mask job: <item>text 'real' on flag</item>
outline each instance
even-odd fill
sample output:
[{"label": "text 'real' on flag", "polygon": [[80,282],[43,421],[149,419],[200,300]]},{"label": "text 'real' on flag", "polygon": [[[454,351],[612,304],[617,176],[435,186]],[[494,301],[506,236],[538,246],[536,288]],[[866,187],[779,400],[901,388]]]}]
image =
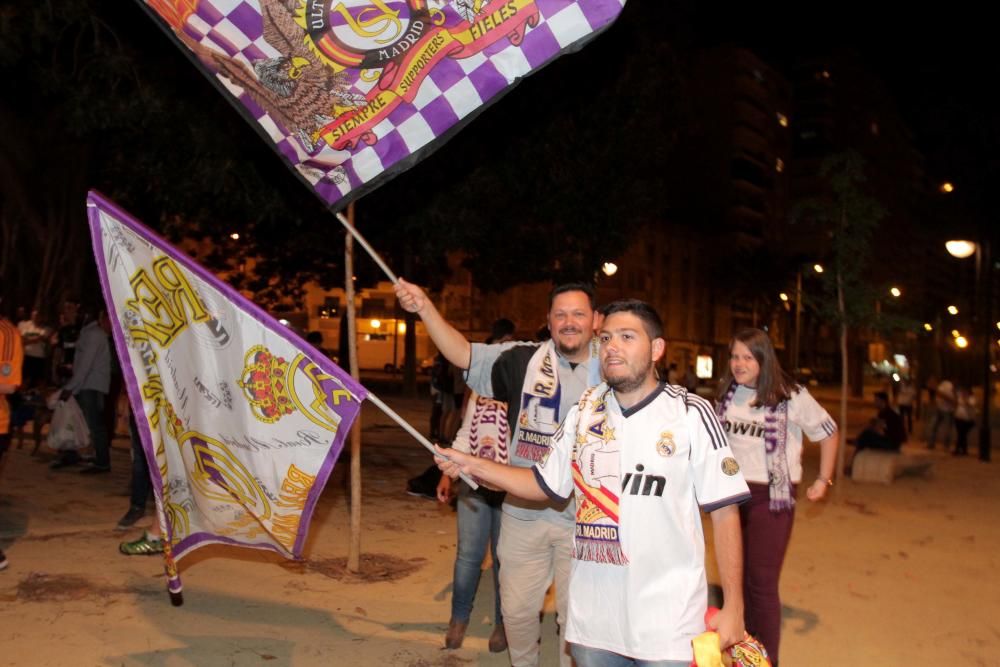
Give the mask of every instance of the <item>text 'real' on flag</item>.
[{"label": "text 'real' on flag", "polygon": [[286,162],[329,207],[340,208],[418,162],[523,77],[564,53],[578,49],[619,15],[626,0],[141,0],[198,61],[202,68],[268,140]]},{"label": "text 'real' on flag", "polygon": [[313,511],[367,391],[349,375],[291,331],[97,193],[88,195],[88,212],[93,244],[116,346],[158,499],[167,519],[168,543],[176,559],[206,544],[219,543],[273,550],[287,557],[300,557]]}]

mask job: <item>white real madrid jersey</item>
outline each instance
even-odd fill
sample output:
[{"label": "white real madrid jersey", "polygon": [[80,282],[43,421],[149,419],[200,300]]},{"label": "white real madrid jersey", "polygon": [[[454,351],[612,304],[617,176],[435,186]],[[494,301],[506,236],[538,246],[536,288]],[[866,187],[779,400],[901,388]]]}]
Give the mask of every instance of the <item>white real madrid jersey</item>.
[{"label": "white real madrid jersey", "polygon": [[[691,660],[691,639],[703,631],[707,599],[704,541],[700,513],[745,501],[750,493],[710,403],[678,387],[660,384],[652,394],[631,409],[623,410],[609,390],[606,409],[618,451],[617,472],[604,463],[601,475],[607,488],[618,489],[618,535],[628,563],[622,565],[574,559],[570,580],[567,640],[643,660]],[[572,477],[571,466],[580,410],[574,406],[556,437],[548,460],[536,465],[536,477],[549,494],[565,498],[575,491],[579,500],[587,491],[585,476]],[[614,473],[619,477],[614,483],[607,478]],[[594,395],[608,389],[601,384]]]}]

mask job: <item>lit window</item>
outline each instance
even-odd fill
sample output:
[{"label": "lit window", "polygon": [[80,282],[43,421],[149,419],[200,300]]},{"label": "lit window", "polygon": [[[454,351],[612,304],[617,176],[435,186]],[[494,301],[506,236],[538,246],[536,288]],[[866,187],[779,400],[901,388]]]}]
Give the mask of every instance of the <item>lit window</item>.
[{"label": "lit window", "polygon": [[784,114],[780,112],[776,112],[776,117],[778,122],[781,127],[788,127],[789,123],[788,117]]}]

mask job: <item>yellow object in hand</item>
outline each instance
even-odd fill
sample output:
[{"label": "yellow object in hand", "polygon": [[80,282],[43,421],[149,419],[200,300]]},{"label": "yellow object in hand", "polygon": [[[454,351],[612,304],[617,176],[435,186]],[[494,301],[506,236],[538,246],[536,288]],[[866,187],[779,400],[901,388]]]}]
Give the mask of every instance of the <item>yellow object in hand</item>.
[{"label": "yellow object in hand", "polygon": [[697,667],[724,667],[720,643],[720,638],[718,633],[713,631],[707,631],[695,637],[692,641],[692,646],[694,654],[694,661]]}]

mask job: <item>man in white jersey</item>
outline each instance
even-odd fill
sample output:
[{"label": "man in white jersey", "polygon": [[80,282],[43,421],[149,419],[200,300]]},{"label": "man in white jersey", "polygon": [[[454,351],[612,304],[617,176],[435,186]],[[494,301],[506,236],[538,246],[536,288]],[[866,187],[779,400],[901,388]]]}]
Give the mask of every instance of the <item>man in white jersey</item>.
[{"label": "man in white jersey", "polygon": [[463,472],[524,498],[568,498],[575,493],[577,504],[567,635],[577,667],[609,667],[613,665],[687,666],[692,658],[691,640],[703,630],[707,599],[704,548],[699,509],[710,512],[725,607],[713,620],[724,648],[743,639],[742,553],[738,506],[750,494],[711,405],[702,398],[656,380],[654,365],[665,349],[660,318],[649,305],[632,299],[608,304],[600,331],[600,367],[607,381],[586,392],[553,436],[547,457],[530,468],[510,468],[448,450],[440,450],[439,467],[452,478]]}]

